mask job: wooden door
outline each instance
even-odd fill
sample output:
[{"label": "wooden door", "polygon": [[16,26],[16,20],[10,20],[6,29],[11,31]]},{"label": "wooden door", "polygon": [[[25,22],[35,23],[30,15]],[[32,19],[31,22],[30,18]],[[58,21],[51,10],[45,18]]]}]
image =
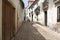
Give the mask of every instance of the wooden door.
[{"label": "wooden door", "polygon": [[2,7],[3,5],[2,9],[3,7],[2,12],[2,25],[3,29],[2,27],[3,33],[2,31],[3,35],[2,33],[3,37],[2,39],[5,40],[11,40],[11,39],[15,34],[15,9],[9,2],[3,1],[3,3]]},{"label": "wooden door", "polygon": [[12,39],[15,35],[15,9],[11,7],[11,15],[10,13],[11,17],[11,37]]}]

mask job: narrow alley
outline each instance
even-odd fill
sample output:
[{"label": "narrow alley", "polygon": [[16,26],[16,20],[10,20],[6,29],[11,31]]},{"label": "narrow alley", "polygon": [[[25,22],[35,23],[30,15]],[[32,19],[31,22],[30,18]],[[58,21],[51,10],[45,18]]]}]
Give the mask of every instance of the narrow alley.
[{"label": "narrow alley", "polygon": [[46,40],[38,31],[35,27],[33,27],[31,22],[25,22],[27,23],[23,23],[20,29],[18,34],[17,35],[15,40]]},{"label": "narrow alley", "polygon": [[0,40],[60,40],[60,0],[0,0]]}]

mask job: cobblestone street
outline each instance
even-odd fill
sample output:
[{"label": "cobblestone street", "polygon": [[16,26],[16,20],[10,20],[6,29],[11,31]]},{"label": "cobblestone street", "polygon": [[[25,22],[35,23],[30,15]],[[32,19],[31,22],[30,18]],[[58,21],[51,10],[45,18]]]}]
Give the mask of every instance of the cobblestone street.
[{"label": "cobblestone street", "polygon": [[21,27],[19,32],[17,36],[16,35],[16,40],[47,40],[35,29],[32,25],[32,23],[26,22],[28,23],[23,23],[22,27]]}]

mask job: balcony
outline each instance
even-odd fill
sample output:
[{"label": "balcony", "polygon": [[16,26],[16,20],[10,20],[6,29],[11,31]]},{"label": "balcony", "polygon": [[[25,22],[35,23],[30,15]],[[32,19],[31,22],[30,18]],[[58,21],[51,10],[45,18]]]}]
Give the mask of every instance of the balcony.
[{"label": "balcony", "polygon": [[43,9],[46,8],[48,8],[48,2],[49,1],[45,0],[43,4]]},{"label": "balcony", "polygon": [[60,2],[60,0],[53,0],[54,3],[56,3]]},{"label": "balcony", "polygon": [[35,13],[38,15],[40,12],[40,6],[39,6],[35,9]]}]

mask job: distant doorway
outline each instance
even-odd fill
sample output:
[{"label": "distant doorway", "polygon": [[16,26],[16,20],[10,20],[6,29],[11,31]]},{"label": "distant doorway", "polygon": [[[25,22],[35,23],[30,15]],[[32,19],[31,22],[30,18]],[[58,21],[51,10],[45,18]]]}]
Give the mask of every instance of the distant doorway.
[{"label": "distant doorway", "polygon": [[33,21],[33,11],[32,13],[32,23]]},{"label": "distant doorway", "polygon": [[45,11],[45,26],[47,26],[47,11]]}]

